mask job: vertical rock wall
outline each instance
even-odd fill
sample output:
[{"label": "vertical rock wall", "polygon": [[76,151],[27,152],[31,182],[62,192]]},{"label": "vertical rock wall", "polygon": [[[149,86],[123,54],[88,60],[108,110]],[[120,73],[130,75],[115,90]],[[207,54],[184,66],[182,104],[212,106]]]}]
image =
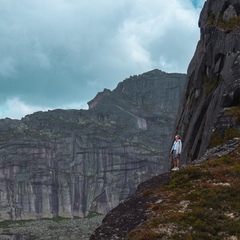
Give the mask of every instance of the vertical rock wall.
[{"label": "vertical rock wall", "polygon": [[[181,157],[181,162],[186,163],[202,156],[206,151],[209,146],[212,135],[221,126],[217,127],[219,120],[224,118],[224,111],[228,108],[240,105],[240,4],[239,0],[207,0],[200,15],[199,24],[201,32],[201,37],[197,45],[196,51],[189,66],[187,76],[187,83],[182,102],[181,107],[178,113],[177,118],[176,131],[181,135],[184,144],[183,153]],[[233,122],[227,126],[222,126],[224,129],[233,127]],[[224,137],[221,131],[220,137]]]}]

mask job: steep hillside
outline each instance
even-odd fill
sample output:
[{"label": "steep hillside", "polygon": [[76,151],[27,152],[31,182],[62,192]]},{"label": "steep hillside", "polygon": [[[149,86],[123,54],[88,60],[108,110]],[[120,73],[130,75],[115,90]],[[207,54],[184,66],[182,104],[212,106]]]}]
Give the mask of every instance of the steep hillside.
[{"label": "steep hillside", "polygon": [[141,227],[134,230],[126,237],[127,240],[160,239],[174,239],[178,240],[193,239],[209,239],[213,240],[226,239],[240,239],[240,160],[239,162],[240,151],[239,138],[238,141],[237,149],[229,155],[222,155],[219,159],[218,157],[212,158],[208,161],[200,164],[196,161],[196,165],[188,165],[178,172],[173,173],[172,178],[168,186],[161,187],[157,190],[149,190],[142,193],[147,194],[158,196],[160,200],[148,205],[148,220],[143,223]]},{"label": "steep hillside", "polygon": [[180,171],[162,174],[151,179],[139,185],[135,195],[130,199],[121,204],[110,212],[103,220],[102,225],[91,235],[90,240],[96,240],[116,239],[125,240],[152,240],[159,239],[170,240],[174,239],[179,240],[184,240],[188,239],[197,240],[203,240],[207,239],[216,240],[222,239],[229,240],[235,240],[240,239],[240,151],[240,137],[210,150],[205,154],[203,158],[193,161],[191,165],[184,166]]},{"label": "steep hillside", "polygon": [[59,217],[87,217],[94,213],[105,214],[114,207],[134,193],[138,184],[160,173],[168,171],[169,163],[166,159],[167,154],[178,106],[172,103],[180,99],[186,76],[182,74],[169,74],[158,70],[154,70],[137,76],[133,76],[120,83],[115,90],[111,91],[106,89],[89,102],[89,110],[56,110],[45,112],[39,112],[26,116],[21,120],[1,119],[0,124],[0,220],[37,219]]},{"label": "steep hillside", "polygon": [[[235,114],[234,107],[239,106],[240,102],[240,4],[239,0],[207,0],[200,15],[199,24],[201,32],[201,36],[194,55],[188,69],[187,78],[187,84],[181,106],[177,116],[176,131],[181,135],[184,142],[184,147],[181,161],[185,163],[200,157],[205,153],[208,147],[217,144],[216,139],[229,139],[235,136],[239,136],[239,127],[240,123],[239,118]],[[234,109],[229,112],[229,108]]]}]

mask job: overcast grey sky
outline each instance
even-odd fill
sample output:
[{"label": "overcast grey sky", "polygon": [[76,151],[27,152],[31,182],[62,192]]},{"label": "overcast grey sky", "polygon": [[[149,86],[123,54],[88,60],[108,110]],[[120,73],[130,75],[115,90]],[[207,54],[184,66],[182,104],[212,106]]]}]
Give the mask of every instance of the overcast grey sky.
[{"label": "overcast grey sky", "polygon": [[186,73],[188,65],[193,55],[200,36],[198,25],[199,15],[205,0],[118,0],[0,0],[0,118],[20,118],[35,111],[59,108],[67,109],[71,108],[80,109],[87,108],[87,102],[94,98],[96,94],[106,88],[113,90],[118,83],[132,75],[137,75],[156,68],[169,73],[175,72]]}]

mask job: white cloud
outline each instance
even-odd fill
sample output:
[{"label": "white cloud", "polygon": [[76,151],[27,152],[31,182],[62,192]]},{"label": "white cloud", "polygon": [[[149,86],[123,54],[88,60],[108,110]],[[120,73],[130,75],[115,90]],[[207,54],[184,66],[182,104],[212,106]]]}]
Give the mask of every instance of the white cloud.
[{"label": "white cloud", "polygon": [[[19,119],[26,115],[31,114],[34,112],[40,111],[44,111],[53,110],[52,108],[48,108],[40,106],[29,105],[23,102],[17,98],[11,98],[13,99],[8,99],[2,104],[0,104],[0,118],[4,118],[7,116],[11,116],[11,118],[15,119]],[[88,109],[88,105],[86,103],[78,102],[73,102],[68,104],[57,107],[55,108],[58,109]]]},{"label": "white cloud", "polygon": [[[92,99],[97,93],[105,88],[114,89],[119,82],[131,75],[139,74],[156,68],[168,72],[185,72],[192,57],[199,37],[198,21],[200,9],[195,7],[203,4],[204,0],[171,0],[171,4],[165,0],[152,0],[150,5],[148,0],[117,1],[107,0],[23,0],[19,1],[9,0],[1,0],[0,16],[0,30],[1,34],[0,43],[0,100],[10,110],[2,112],[0,117],[24,116],[25,112],[34,111],[35,107],[41,109],[63,107],[75,102],[86,102]],[[22,110],[18,111],[11,102],[15,99]]]},{"label": "white cloud", "polygon": [[48,110],[41,107],[33,106],[29,106],[24,103],[17,98],[13,98],[11,99],[7,99],[4,103],[0,105],[0,118],[4,118],[6,116],[11,116],[11,118],[16,119],[18,119],[28,114],[41,110]]}]

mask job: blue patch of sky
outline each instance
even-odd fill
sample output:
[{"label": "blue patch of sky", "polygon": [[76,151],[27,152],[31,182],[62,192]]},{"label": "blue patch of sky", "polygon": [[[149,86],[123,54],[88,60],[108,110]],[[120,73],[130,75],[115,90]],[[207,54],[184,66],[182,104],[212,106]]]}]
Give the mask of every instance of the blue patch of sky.
[{"label": "blue patch of sky", "polygon": [[192,2],[195,8],[199,8],[203,7],[203,5],[205,1],[206,0],[192,0]]}]

